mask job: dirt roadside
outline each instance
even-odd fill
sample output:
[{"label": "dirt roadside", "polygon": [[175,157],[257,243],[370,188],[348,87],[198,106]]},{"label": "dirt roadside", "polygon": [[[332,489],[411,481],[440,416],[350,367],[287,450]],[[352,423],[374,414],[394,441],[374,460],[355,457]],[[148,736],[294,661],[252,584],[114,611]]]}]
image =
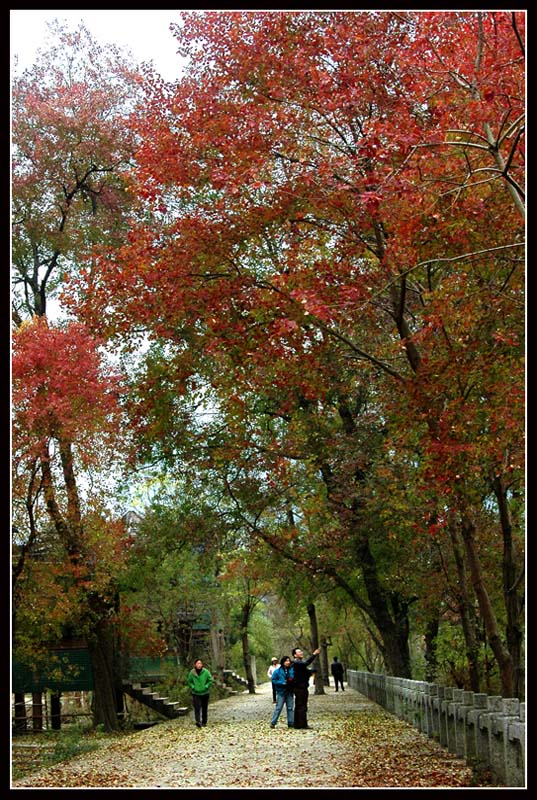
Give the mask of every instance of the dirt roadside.
[{"label": "dirt roadside", "polygon": [[475,787],[471,770],[422,734],[389,714],[358,692],[346,686],[344,693],[327,686],[324,695],[316,695],[310,690],[308,718],[311,730],[288,729],[284,711],[275,729],[269,728],[273,709],[270,684],[258,686],[255,695],[243,693],[210,703],[207,728],[196,729],[192,714],[111,741],[96,751],[30,774],[12,783],[11,788],[213,788],[266,788],[467,787]]}]

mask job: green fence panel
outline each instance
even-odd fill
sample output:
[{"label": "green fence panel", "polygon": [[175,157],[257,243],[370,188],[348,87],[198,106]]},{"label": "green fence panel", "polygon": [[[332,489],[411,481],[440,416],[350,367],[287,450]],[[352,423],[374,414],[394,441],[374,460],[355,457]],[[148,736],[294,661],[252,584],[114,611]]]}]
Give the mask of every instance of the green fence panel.
[{"label": "green fence panel", "polygon": [[[49,691],[71,692],[76,691],[91,691],[94,687],[92,667],[87,649],[73,649],[51,650],[49,661],[38,669],[33,669],[13,659],[12,664],[12,693],[29,693]],[[166,666],[174,668],[176,661],[172,655],[158,658],[142,657],[131,657],[128,661],[126,678],[134,682],[145,680],[157,680],[164,675]]]},{"label": "green fence panel", "polygon": [[92,690],[94,685],[92,669],[88,651],[83,649],[50,650],[50,658],[46,665],[41,666],[35,670],[13,659],[12,664],[12,692],[29,693],[49,691],[57,691],[68,692]]}]

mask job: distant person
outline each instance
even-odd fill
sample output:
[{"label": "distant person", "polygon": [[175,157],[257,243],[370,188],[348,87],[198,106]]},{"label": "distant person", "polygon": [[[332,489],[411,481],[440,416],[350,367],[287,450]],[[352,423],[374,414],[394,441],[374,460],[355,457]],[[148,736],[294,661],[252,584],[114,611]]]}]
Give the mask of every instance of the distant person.
[{"label": "distant person", "polygon": [[341,687],[341,690],[344,691],[343,680],[344,670],[343,665],[339,661],[337,656],[335,656],[331,665],[331,672],[334,679],[335,685],[335,691],[338,692],[338,683]]},{"label": "distant person", "polygon": [[298,728],[305,729],[309,728],[307,717],[308,697],[308,686],[310,675],[309,665],[321,651],[317,649],[304,661],[303,652],[300,648],[294,648],[292,652],[293,660],[292,664],[294,668],[294,691],[295,695],[294,718],[294,728]]},{"label": "distant person", "polygon": [[209,695],[210,688],[214,683],[214,679],[210,671],[204,666],[201,658],[197,658],[193,663],[193,667],[188,674],[187,679],[187,683],[191,690],[192,694],[192,699],[196,725],[199,728],[207,726]]},{"label": "distant person", "polygon": [[276,703],[277,698],[276,695],[276,689],[274,683],[272,683],[272,675],[275,669],[281,665],[278,662],[277,658],[273,657],[271,660],[271,664],[268,668],[267,675],[271,681],[272,689],[272,693],[273,703]]}]

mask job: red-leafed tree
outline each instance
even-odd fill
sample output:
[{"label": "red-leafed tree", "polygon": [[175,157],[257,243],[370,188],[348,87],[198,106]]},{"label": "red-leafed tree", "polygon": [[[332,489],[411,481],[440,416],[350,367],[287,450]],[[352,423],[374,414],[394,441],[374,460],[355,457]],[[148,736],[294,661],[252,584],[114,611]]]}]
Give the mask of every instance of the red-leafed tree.
[{"label": "red-leafed tree", "polygon": [[[61,637],[62,624],[71,628],[86,640],[91,655],[95,681],[95,720],[109,728],[117,727],[116,696],[118,674],[118,655],[113,615],[117,611],[116,582],[126,555],[128,542],[123,529],[115,523],[102,504],[106,493],[98,488],[100,475],[112,468],[120,451],[121,434],[118,377],[104,365],[98,349],[100,343],[77,322],[64,327],[50,327],[45,317],[19,327],[13,338],[13,458],[14,514],[21,546],[14,562],[14,612],[28,622],[28,607],[35,605],[31,636],[23,624],[14,625],[15,644],[21,646],[31,640],[38,646]],[[39,544],[42,558],[53,564],[46,581],[38,581],[36,589],[25,596],[29,573],[36,574],[36,567],[32,560]],[[53,584],[65,602],[54,600]],[[44,523],[44,513],[51,522],[52,531]],[[49,591],[43,591],[43,583],[49,584]]]},{"label": "red-leafed tree", "polygon": [[[524,14],[515,12],[186,12],[176,31],[181,53],[191,58],[189,74],[166,92],[160,82],[148,87],[147,113],[138,117],[137,192],[154,212],[133,222],[128,244],[102,257],[84,277],[83,296],[95,301],[82,309],[90,322],[112,335],[145,329],[152,338],[166,342],[167,384],[184,394],[194,387],[211,386],[214,402],[233,421],[223,454],[252,464],[252,449],[234,433],[264,431],[257,470],[277,476],[282,458],[308,463],[324,486],[326,503],[341,538],[362,571],[365,592],[355,593],[382,633],[388,670],[408,675],[408,594],[394,594],[380,574],[363,492],[375,470],[376,454],[361,438],[364,392],[368,398],[368,422],[389,451],[410,441],[423,478],[423,531],[440,514],[458,531],[482,619],[501,674],[503,694],[521,694],[521,565],[510,507],[523,478],[524,107]],[[493,504],[502,541],[506,636],[502,634],[492,601],[496,576],[484,574],[482,563],[487,543],[478,541],[476,522],[484,505]],[[334,582],[345,578],[325,566]],[[324,569],[312,558],[310,569]]]},{"label": "red-leafed tree", "polygon": [[34,314],[46,315],[48,303],[57,296],[58,288],[98,241],[120,242],[124,232],[124,212],[133,203],[126,190],[125,175],[131,162],[135,139],[126,122],[135,104],[137,93],[136,74],[118,50],[102,48],[82,25],[72,33],[55,23],[50,26],[56,44],[42,53],[34,66],[12,79],[12,241],[13,311],[16,324]]},{"label": "red-leafed tree", "polygon": [[[125,211],[133,204],[124,180],[134,152],[134,136],[126,122],[136,103],[138,77],[118,50],[101,48],[82,25],[71,33],[55,23],[51,28],[56,43],[41,54],[35,66],[12,79],[12,257],[14,462],[13,501],[16,553],[13,584],[14,638],[18,653],[31,639],[34,649],[59,637],[67,625],[88,640],[95,681],[95,722],[116,729],[116,693],[118,676],[114,622],[116,612],[115,575],[122,563],[123,533],[114,518],[106,488],[100,488],[96,476],[112,466],[120,452],[118,383],[100,359],[101,344],[80,325],[56,326],[47,322],[58,314],[58,288],[76,272],[96,242],[119,243],[125,239]],[[28,575],[37,576],[36,559],[52,554],[54,565],[35,583],[37,594],[30,592]],[[37,625],[30,604],[37,597],[54,599],[54,610],[38,601],[42,626]],[[47,584],[49,590],[39,593],[40,584]]]}]

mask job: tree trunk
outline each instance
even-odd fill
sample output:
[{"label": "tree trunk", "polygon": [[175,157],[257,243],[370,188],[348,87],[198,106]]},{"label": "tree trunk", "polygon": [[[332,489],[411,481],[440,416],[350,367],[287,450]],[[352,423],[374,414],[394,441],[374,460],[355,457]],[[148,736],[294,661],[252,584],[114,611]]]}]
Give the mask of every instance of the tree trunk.
[{"label": "tree trunk", "polygon": [[477,631],[478,623],[470,596],[467,575],[463,554],[455,526],[451,525],[449,529],[458,577],[458,587],[454,592],[457,600],[465,642],[467,663],[468,667],[470,690],[479,693],[481,689],[481,672],[479,664],[479,639]]},{"label": "tree trunk", "polygon": [[50,695],[50,708],[51,728],[54,730],[61,730],[61,692],[52,692]]},{"label": "tree trunk", "polygon": [[[319,648],[319,643],[318,624],[316,614],[315,604],[311,603],[307,607],[307,611],[309,618],[312,651]],[[314,678],[315,694],[320,695],[325,694],[324,687],[324,683],[321,672],[317,669],[314,673]]]},{"label": "tree trunk", "polygon": [[243,659],[247,682],[248,682],[248,692],[251,694],[255,694],[255,681],[251,667],[251,661],[249,651],[249,644],[248,627],[251,610],[251,606],[249,602],[246,602],[242,607],[240,635],[241,639]]},{"label": "tree trunk", "polygon": [[462,535],[474,589],[478,602],[490,645],[499,667],[503,698],[509,698],[514,697],[513,664],[509,652],[504,646],[499,631],[496,617],[486,587],[475,540],[475,528],[468,516],[464,515],[462,521]]},{"label": "tree trunk", "polygon": [[224,637],[222,629],[218,627],[213,623],[211,627],[211,642],[213,657],[213,662],[215,665],[215,677],[220,684],[224,683],[225,656],[224,643]]},{"label": "tree trunk", "polygon": [[25,732],[27,729],[27,720],[26,711],[25,694],[17,692],[14,695],[14,717],[15,715],[14,727],[16,732]]},{"label": "tree trunk", "polygon": [[93,715],[93,726],[102,725],[107,732],[115,731],[120,729],[120,721],[118,715],[118,705],[117,698],[118,692],[122,692],[121,677],[118,673],[118,665],[115,629],[106,619],[101,619],[97,624],[92,634],[88,636],[87,643],[92,667],[94,682]]},{"label": "tree trunk", "polygon": [[513,689],[515,696],[520,699],[524,699],[524,668],[522,654],[523,633],[521,623],[524,605],[522,577],[524,573],[524,565],[517,555],[512,533],[512,525],[507,492],[501,477],[494,479],[493,485],[498,504],[503,541],[503,591],[506,614],[506,642],[512,660],[513,680]]},{"label": "tree trunk", "polygon": [[[388,673],[397,677],[411,678],[410,652],[408,643],[409,631],[408,608],[411,602],[406,600],[397,592],[390,592],[385,590],[378,575],[376,562],[370,547],[367,531],[361,518],[361,501],[358,497],[350,502],[351,509],[337,500],[338,492],[337,482],[328,463],[320,463],[319,468],[328,493],[329,503],[336,516],[338,516],[352,538],[356,541],[356,560],[361,568],[369,604],[363,601],[344,578],[334,569],[331,576],[349,595],[362,611],[366,613],[377,628],[382,642],[381,651]],[[346,434],[352,436],[356,430],[352,414],[342,403],[339,410]],[[359,482],[364,480],[365,475],[360,469],[355,472],[355,479]]]},{"label": "tree trunk", "polygon": [[319,659],[320,661],[322,678],[323,680],[323,685],[328,686],[330,685],[329,674],[329,666],[327,648],[329,646],[325,638],[320,642],[321,651]]},{"label": "tree trunk", "polygon": [[362,536],[357,547],[359,560],[361,564],[364,581],[370,605],[369,614],[376,626],[382,639],[382,651],[387,670],[390,675],[406,678],[411,678],[410,653],[408,641],[409,633],[408,608],[410,603],[395,592],[388,593],[381,584],[377,572],[376,564],[370,549],[367,537]]},{"label": "tree trunk", "polygon": [[436,614],[427,621],[424,637],[425,643],[425,650],[424,654],[425,664],[425,680],[430,683],[435,683],[437,675],[437,637],[439,629],[439,622],[438,615]]},{"label": "tree trunk", "polygon": [[32,695],[32,727],[34,731],[43,731],[43,700],[41,692],[34,692]]},{"label": "tree trunk", "polygon": [[[85,593],[86,605],[82,608],[81,619],[85,619],[88,625],[87,644],[93,672],[94,683],[93,726],[102,725],[106,731],[114,731],[120,729],[118,714],[122,714],[123,704],[123,691],[119,660],[119,650],[115,628],[109,621],[110,614],[117,611],[118,597],[115,593],[112,601],[106,599],[97,592],[89,591]],[[71,442],[60,437],[59,444],[65,491],[67,496],[67,512],[64,517],[57,501],[49,459],[48,445],[44,445],[41,457],[41,469],[43,477],[43,486],[48,512],[67,552],[73,568],[79,566],[84,539],[79,496],[74,468]],[[79,574],[76,582],[80,585],[82,579]]]},{"label": "tree trunk", "polygon": [[191,647],[193,636],[193,624],[191,620],[178,620],[173,627],[173,635],[175,642],[178,661],[182,665],[190,665],[194,657]]}]

